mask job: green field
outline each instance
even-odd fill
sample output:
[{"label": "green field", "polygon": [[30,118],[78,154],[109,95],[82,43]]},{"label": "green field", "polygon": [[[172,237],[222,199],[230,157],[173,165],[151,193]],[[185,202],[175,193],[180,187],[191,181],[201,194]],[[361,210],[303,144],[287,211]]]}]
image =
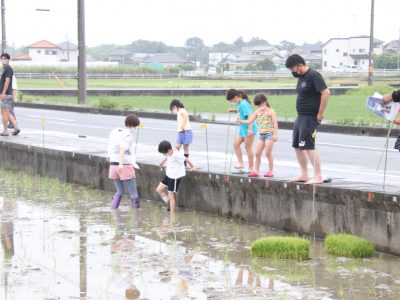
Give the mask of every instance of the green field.
[{"label": "green field", "polygon": [[[338,96],[331,96],[325,115],[325,120],[332,122],[330,123],[379,126],[388,123],[365,109],[365,104],[366,96],[362,95],[342,95]],[[169,109],[169,104],[172,99],[171,97],[140,96],[124,97],[115,97],[101,96],[99,97],[87,97],[87,105],[102,108],[115,108],[145,110],[158,110],[165,111]],[[225,100],[224,96],[189,96],[185,97],[179,97],[189,112],[204,113],[226,113],[231,104]],[[271,106],[275,109],[279,119],[284,120],[296,118],[295,103],[295,95],[289,96],[269,96]],[[22,100],[30,102],[42,102],[58,104],[76,104],[77,100],[75,97],[38,97],[24,96]]]},{"label": "green field", "polygon": [[[296,79],[292,78],[273,80],[204,80],[177,78],[172,79],[93,79],[87,81],[87,87],[92,88],[208,88],[243,88],[258,87],[262,88],[275,87],[295,87]],[[331,123],[379,126],[385,125],[388,123],[365,109],[366,97],[377,91],[382,94],[391,92],[393,88],[387,85],[376,85],[369,87],[364,84],[360,88],[349,91],[345,95],[331,96],[325,115],[325,120]],[[167,110],[172,97],[142,96],[117,97],[109,96],[101,96],[97,97],[87,97],[87,106],[102,108],[111,108],[145,110]],[[188,96],[180,98],[189,112],[196,113],[226,113],[230,105],[223,96]],[[276,111],[279,119],[284,120],[296,118],[294,94],[286,96],[269,96],[271,105]],[[55,79],[32,79],[18,78],[18,88],[60,88],[60,82]],[[31,102],[40,102],[60,104],[77,104],[77,97],[66,97],[62,96],[52,97],[37,97],[25,95],[20,91],[20,101]],[[352,78],[341,79],[337,78],[327,80],[329,87],[345,83],[359,83],[353,77],[353,82],[348,80]],[[61,80],[63,86],[67,88],[76,88],[76,79]],[[252,98],[255,95],[248,95]]]},{"label": "green field", "polygon": [[[229,88],[234,87],[234,88],[257,87],[261,88],[274,87],[293,87],[296,83],[296,79],[292,78],[245,80],[236,79],[230,80],[224,80],[212,79],[208,80],[198,79],[176,78],[163,79],[87,79],[87,88]],[[58,80],[54,77],[47,79],[18,78],[18,88],[58,88],[62,87],[69,88],[77,88],[77,79],[60,79]],[[361,81],[354,77],[355,78],[328,78],[326,81],[329,86],[338,86],[343,83],[348,84],[361,84],[365,85],[365,81]]]}]

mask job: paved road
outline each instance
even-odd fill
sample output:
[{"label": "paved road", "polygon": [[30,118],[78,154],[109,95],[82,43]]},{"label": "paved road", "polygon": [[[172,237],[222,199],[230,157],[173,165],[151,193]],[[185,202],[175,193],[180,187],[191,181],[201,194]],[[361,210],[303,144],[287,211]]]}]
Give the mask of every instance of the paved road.
[{"label": "paved road", "polygon": [[[16,113],[22,129],[20,136],[14,137],[0,137],[9,141],[34,145],[43,145],[43,140],[46,147],[105,156],[108,135],[111,129],[123,123],[124,117],[74,113],[57,111],[17,108]],[[383,190],[385,154],[382,157],[380,168],[376,171],[385,141],[385,138],[344,135],[325,133],[319,133],[317,139],[317,146],[321,155],[324,176],[334,179],[331,185],[348,186],[365,190]],[[227,125],[207,124],[208,146],[208,164],[206,145],[206,130],[197,123],[192,123],[192,128],[194,132],[194,143],[191,147],[191,157],[197,166],[202,170],[209,170],[215,172],[229,172],[229,167],[234,165],[236,158],[232,154],[231,142],[236,130],[236,125],[229,126],[229,138]],[[139,131],[137,150],[137,161],[156,164],[162,157],[157,152],[158,142],[164,139],[175,141],[176,133],[176,121],[149,119],[141,119],[145,127]],[[285,130],[279,130],[279,141],[274,147],[275,165],[275,178],[285,180],[298,174],[298,167],[294,152],[291,146],[291,131]],[[385,181],[385,191],[400,194],[400,152],[393,150],[394,139],[390,139],[389,144],[387,169]],[[44,115],[45,121],[44,132],[41,120]],[[266,167],[266,161],[263,159],[262,172]]]}]

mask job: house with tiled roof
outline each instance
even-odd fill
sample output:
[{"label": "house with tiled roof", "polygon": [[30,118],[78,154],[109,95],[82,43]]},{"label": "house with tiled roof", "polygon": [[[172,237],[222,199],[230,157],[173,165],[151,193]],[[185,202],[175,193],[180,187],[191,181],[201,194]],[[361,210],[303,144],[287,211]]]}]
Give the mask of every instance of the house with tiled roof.
[{"label": "house with tiled roof", "polygon": [[41,62],[49,62],[72,61],[77,61],[78,51],[77,46],[69,42],[69,41],[58,44],[52,43],[46,40],[42,40],[27,46],[28,50],[28,55],[32,61]]},{"label": "house with tiled roof", "polygon": [[31,58],[30,58],[28,53],[19,53],[17,54],[13,56],[12,55],[12,60],[15,61],[31,61]]}]

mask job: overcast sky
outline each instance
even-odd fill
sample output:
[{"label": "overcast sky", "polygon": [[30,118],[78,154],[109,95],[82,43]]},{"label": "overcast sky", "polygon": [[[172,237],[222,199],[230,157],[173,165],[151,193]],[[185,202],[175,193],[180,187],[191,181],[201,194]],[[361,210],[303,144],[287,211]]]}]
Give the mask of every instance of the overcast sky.
[{"label": "overcast sky", "polygon": [[[90,47],[106,43],[127,44],[138,39],[161,41],[169,45],[183,46],[187,38],[195,36],[199,37],[209,46],[221,41],[230,43],[240,36],[246,41],[255,36],[265,39],[272,44],[276,44],[285,39],[300,44],[320,41],[325,42],[332,37],[347,37],[357,35],[370,35],[370,16],[371,0],[207,0],[85,0],[86,24],[86,44]],[[43,39],[56,43],[69,39],[72,43],[77,43],[77,0],[5,0],[7,40],[8,44],[18,47],[28,45]],[[374,36],[386,42],[399,38],[400,24],[400,0],[375,0],[375,19]],[[35,11],[38,9],[51,9],[47,12]]]}]

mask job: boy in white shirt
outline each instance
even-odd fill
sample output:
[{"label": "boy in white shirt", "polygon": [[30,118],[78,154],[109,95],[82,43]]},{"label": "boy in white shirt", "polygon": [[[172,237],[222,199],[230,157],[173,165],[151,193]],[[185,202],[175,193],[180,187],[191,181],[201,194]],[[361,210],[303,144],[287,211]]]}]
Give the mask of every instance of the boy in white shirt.
[{"label": "boy in white shirt", "polygon": [[156,190],[156,191],[167,205],[169,204],[170,211],[173,212],[175,211],[175,194],[178,190],[181,178],[186,175],[185,162],[190,166],[191,171],[195,171],[195,167],[191,160],[186,157],[182,154],[176,149],[173,149],[171,143],[165,140],[159,143],[158,152],[163,154],[166,156],[159,162],[160,166],[163,166],[166,161],[166,177],[161,181]]}]

